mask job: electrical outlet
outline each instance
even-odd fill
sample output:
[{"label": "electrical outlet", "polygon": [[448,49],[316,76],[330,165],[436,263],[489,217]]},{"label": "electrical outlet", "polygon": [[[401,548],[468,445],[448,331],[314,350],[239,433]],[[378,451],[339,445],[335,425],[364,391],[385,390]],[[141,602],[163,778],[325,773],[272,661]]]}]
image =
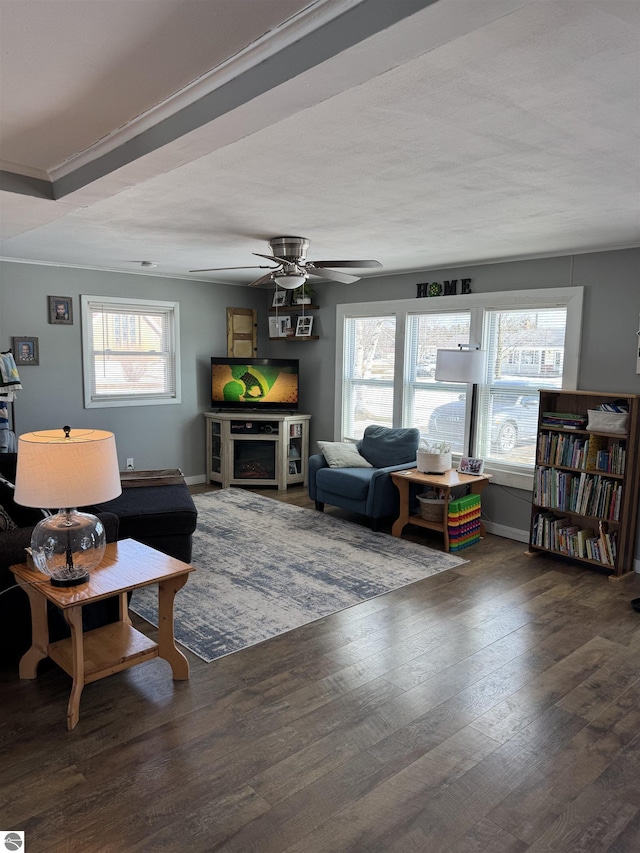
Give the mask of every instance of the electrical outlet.
[{"label": "electrical outlet", "polygon": [[126,470],[134,470],[134,461],[133,457],[131,457],[126,459]]}]

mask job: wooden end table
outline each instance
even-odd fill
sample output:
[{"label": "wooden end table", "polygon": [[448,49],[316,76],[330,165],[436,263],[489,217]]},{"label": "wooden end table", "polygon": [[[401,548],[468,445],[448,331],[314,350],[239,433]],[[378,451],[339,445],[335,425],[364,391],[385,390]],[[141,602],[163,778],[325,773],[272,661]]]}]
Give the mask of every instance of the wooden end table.
[{"label": "wooden end table", "polygon": [[[21,679],[36,679],[38,662],[48,656],[73,678],[67,714],[67,729],[72,730],[78,723],[80,699],[84,685],[159,656],[169,661],[175,681],[189,679],[189,662],[175,644],[173,614],[175,594],[183,587],[194,567],[131,539],[107,544],[102,563],[91,572],[87,583],[73,587],[56,587],[43,581],[44,575],[24,564],[10,566],[17,582],[21,582],[30,599],[32,623],[32,646],[20,659],[19,674]],[[132,626],[128,611],[127,592],[155,583],[159,584],[158,613],[159,619],[157,644]],[[114,596],[119,595],[119,621],[84,633],[82,627],[82,606]],[[47,599],[60,609],[71,630],[71,638],[50,643],[47,616]]]},{"label": "wooden end table", "polygon": [[[399,537],[407,524],[412,524],[440,532],[444,535],[444,550],[448,552],[450,548],[448,529],[448,519],[446,510],[442,521],[432,521],[424,518],[419,514],[410,514],[410,485],[414,484],[426,487],[442,489],[444,493],[443,507],[448,507],[451,490],[460,486],[469,486],[471,494],[480,494],[488,484],[492,476],[487,474],[475,475],[462,474],[453,469],[443,474],[428,474],[422,473],[414,468],[390,473],[392,478],[399,491],[400,497],[400,510],[399,515],[392,528],[392,535]],[[486,534],[484,525],[481,520],[480,525],[480,534],[483,538]]]}]

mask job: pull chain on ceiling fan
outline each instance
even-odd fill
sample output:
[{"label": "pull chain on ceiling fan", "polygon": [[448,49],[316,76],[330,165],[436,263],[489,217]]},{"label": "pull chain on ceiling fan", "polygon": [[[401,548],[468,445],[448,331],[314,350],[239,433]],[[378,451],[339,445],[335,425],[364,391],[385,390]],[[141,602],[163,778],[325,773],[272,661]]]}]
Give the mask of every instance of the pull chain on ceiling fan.
[{"label": "pull chain on ceiling fan", "polygon": [[200,269],[189,271],[196,272],[220,271],[235,269],[269,269],[270,272],[251,282],[249,286],[259,286],[273,282],[285,289],[297,289],[311,276],[348,284],[359,280],[359,276],[338,272],[335,268],[366,268],[383,267],[378,260],[334,260],[306,261],[306,254],[309,247],[309,240],[301,237],[275,237],[268,242],[273,254],[252,253],[257,256],[274,262],[277,266],[271,267],[265,265],[255,266]]}]

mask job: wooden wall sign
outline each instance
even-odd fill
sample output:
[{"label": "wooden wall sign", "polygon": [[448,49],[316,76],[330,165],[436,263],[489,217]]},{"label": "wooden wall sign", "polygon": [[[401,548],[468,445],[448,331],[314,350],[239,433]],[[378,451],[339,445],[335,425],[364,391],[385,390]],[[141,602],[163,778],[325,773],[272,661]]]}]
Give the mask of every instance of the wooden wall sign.
[{"label": "wooden wall sign", "polygon": [[254,358],[257,354],[257,313],[256,309],[240,308],[227,308],[227,353],[228,357],[245,358]]},{"label": "wooden wall sign", "polygon": [[[441,283],[437,282],[417,284],[417,298],[430,297],[435,297],[445,295],[458,295],[458,280],[451,280]],[[460,279],[460,294],[462,295],[471,293],[470,284],[472,279],[468,278]]]}]

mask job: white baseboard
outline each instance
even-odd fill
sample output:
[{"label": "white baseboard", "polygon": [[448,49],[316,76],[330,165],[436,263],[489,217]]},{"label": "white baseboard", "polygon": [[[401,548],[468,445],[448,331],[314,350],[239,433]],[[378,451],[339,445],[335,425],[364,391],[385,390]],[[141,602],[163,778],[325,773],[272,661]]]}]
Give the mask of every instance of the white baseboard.
[{"label": "white baseboard", "polygon": [[206,475],[193,475],[195,476],[185,477],[185,481],[187,485],[197,485],[208,482]]},{"label": "white baseboard", "polygon": [[485,527],[488,532],[501,537],[510,539],[528,544],[529,540],[529,531],[510,527],[492,522],[484,521]]}]

